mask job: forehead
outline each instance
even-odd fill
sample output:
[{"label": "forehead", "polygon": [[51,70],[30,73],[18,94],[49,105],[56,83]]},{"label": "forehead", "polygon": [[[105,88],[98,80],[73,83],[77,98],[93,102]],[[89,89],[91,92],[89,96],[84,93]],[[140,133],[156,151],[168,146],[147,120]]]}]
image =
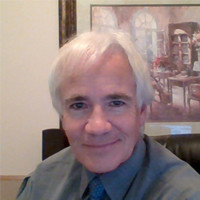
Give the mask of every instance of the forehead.
[{"label": "forehead", "polygon": [[102,56],[89,66],[85,64],[77,67],[70,76],[63,80],[61,87],[61,95],[68,96],[75,95],[75,93],[82,93],[83,95],[87,93],[97,93],[97,89],[99,95],[102,91],[104,94],[117,93],[131,93],[136,90],[132,89],[135,88],[135,79],[133,74],[132,69],[126,56],[120,52],[114,53],[109,53],[104,56]]},{"label": "forehead", "polygon": [[65,66],[65,69],[63,75],[62,80],[65,81],[69,79],[71,83],[74,79],[75,79],[86,76],[87,77],[92,75],[93,76],[102,76],[102,73],[98,73],[101,72],[106,71],[107,74],[108,72],[110,77],[114,76],[118,72],[123,76],[128,70],[132,77],[133,78],[134,78],[134,74],[132,68],[130,64],[127,56],[122,48],[118,46],[114,45],[112,45],[102,54],[98,53],[98,52],[91,55],[86,59],[84,54],[84,59],[81,58],[83,57],[77,57],[77,59],[74,63],[71,63],[71,66]]}]

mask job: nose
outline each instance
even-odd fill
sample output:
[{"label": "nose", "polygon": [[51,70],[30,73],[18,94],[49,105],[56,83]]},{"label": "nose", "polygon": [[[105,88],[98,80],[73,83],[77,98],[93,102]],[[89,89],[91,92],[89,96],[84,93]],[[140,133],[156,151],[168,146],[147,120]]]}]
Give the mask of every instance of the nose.
[{"label": "nose", "polygon": [[109,132],[111,129],[111,124],[107,119],[107,117],[105,113],[101,107],[102,106],[95,106],[88,120],[86,125],[85,126],[85,130],[88,134],[99,135],[105,134]]}]

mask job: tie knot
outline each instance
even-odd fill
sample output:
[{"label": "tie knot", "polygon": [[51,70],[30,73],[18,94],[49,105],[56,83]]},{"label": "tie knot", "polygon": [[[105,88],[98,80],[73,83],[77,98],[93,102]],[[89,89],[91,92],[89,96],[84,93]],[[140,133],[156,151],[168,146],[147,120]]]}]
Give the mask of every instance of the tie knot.
[{"label": "tie knot", "polygon": [[95,177],[89,184],[90,196],[90,200],[101,200],[101,199],[103,196],[104,192],[104,188],[102,183],[101,182],[101,181],[99,177]]}]

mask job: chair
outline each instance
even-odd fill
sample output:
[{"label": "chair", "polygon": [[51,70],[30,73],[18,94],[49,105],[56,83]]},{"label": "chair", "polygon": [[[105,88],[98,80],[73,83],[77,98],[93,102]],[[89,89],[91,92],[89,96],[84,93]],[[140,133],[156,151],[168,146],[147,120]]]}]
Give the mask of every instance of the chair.
[{"label": "chair", "polygon": [[64,131],[60,129],[47,129],[42,131],[42,160],[43,160],[52,155],[65,148],[70,145],[69,144],[67,138],[65,135]]},{"label": "chair", "polygon": [[192,100],[199,101],[199,105],[200,103],[200,84],[198,83],[194,84],[190,84],[188,89],[188,93],[187,100],[188,101],[189,111],[191,110],[190,100]]},{"label": "chair", "polygon": [[[160,101],[160,103],[167,104],[171,103],[171,94],[167,91],[165,89],[163,84],[152,75],[151,74],[152,81],[152,85],[156,92],[158,92],[159,97]],[[154,101],[156,101],[155,98]]]},{"label": "chair", "polygon": [[[150,136],[154,139],[168,149],[178,157],[183,160],[187,162],[189,164],[199,173],[200,173],[200,134],[181,134],[179,135],[170,135],[154,136]],[[43,130],[42,145],[42,158],[43,160],[55,153],[63,149],[69,145],[68,141],[63,130],[59,129],[45,129],[47,130]]]},{"label": "chair", "polygon": [[183,160],[189,164],[200,174],[200,134],[181,134],[177,135],[168,135],[156,136],[152,136],[155,140],[161,144],[173,153],[178,157]]}]

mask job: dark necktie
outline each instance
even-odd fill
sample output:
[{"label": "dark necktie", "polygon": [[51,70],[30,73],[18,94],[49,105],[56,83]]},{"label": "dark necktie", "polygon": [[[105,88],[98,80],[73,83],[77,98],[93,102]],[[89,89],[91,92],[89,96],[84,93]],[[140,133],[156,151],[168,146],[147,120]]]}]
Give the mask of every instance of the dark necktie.
[{"label": "dark necktie", "polygon": [[100,177],[95,177],[89,184],[89,199],[87,200],[101,200],[105,192],[105,191],[100,179],[98,178]]}]

